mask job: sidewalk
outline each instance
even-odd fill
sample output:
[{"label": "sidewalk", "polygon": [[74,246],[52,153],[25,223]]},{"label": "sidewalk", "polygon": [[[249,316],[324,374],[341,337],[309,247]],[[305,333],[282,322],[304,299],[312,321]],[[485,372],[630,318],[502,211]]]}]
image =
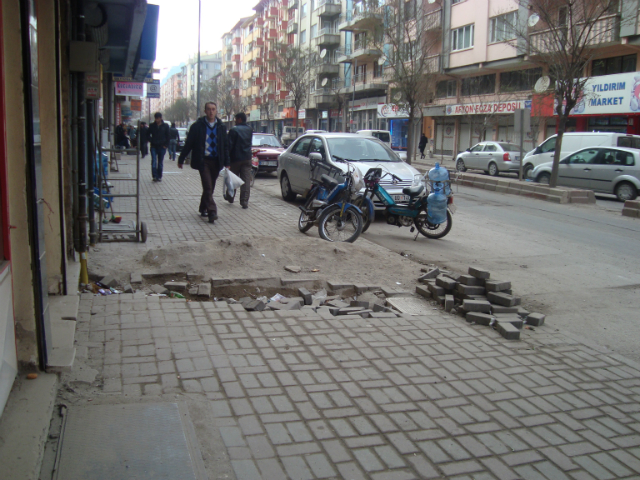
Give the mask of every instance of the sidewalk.
[{"label": "sidewalk", "polygon": [[[640,369],[630,361],[611,357],[552,332],[536,337],[536,343],[508,342],[495,332],[434,309],[431,315],[419,317],[348,319],[307,312],[247,312],[240,306],[216,302],[196,303],[130,295],[99,297],[83,294],[76,342],[87,349],[89,365],[99,371],[100,387],[91,404],[156,400],[177,402],[207,399],[214,425],[226,448],[216,460],[204,458],[209,473],[221,469],[228,462],[237,479],[371,478],[376,479],[560,479],[637,478],[640,473]],[[202,451],[212,439],[200,437]]]}]

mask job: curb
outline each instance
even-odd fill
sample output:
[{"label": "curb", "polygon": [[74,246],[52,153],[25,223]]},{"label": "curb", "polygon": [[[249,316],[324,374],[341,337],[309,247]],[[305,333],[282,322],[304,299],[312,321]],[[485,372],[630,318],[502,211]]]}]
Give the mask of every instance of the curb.
[{"label": "curb", "polygon": [[622,210],[622,215],[625,216],[635,218],[640,218],[640,200],[626,200],[624,206]]}]

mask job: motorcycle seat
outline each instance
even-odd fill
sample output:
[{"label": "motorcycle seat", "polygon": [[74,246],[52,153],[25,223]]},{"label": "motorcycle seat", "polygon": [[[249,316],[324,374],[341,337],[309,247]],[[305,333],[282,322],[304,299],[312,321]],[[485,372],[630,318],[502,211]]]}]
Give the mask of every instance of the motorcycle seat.
[{"label": "motorcycle seat", "polygon": [[330,189],[334,188],[335,186],[339,185],[340,182],[334,178],[324,174],[321,175],[321,180],[324,186]]},{"label": "motorcycle seat", "polygon": [[424,188],[424,185],[419,185],[417,186],[407,187],[403,188],[403,193],[410,196],[410,197],[414,197],[419,195],[423,192]]}]

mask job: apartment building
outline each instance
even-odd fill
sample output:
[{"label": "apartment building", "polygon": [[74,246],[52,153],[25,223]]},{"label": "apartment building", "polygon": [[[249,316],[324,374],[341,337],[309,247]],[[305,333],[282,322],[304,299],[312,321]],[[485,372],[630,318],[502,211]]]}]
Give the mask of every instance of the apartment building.
[{"label": "apartment building", "polygon": [[[514,134],[514,108],[532,108],[532,128],[524,138],[525,149],[530,149],[548,136],[556,132],[557,122],[553,110],[554,96],[539,85],[540,94],[534,90],[537,82],[548,74],[548,68],[540,64],[529,46],[536,43],[536,38],[548,34],[548,30],[534,29],[537,19],[530,19],[530,12],[516,0],[444,0],[440,15],[443,37],[441,79],[437,86],[433,103],[424,108],[425,124],[434,121],[436,125],[434,139],[436,153],[455,154],[482,140],[500,140],[518,142],[520,137]],[[596,51],[595,59],[584,69],[583,77],[591,77],[587,85],[589,89],[605,89],[614,84],[622,87],[616,102],[584,100],[573,110],[568,126],[569,131],[614,131],[640,134],[639,77],[640,26],[637,0],[621,0],[616,10],[598,20],[589,43]],[[515,31],[525,31],[529,25],[529,39],[516,36]]]},{"label": "apartment building", "polygon": [[[194,101],[196,100],[197,78],[197,54],[189,57],[188,61],[181,68],[182,94],[184,98],[188,98]],[[219,75],[222,68],[222,52],[218,52],[211,54],[204,52],[200,57],[200,83],[201,85]]]},{"label": "apartment building", "polygon": [[165,111],[172,106],[175,101],[181,98],[184,98],[183,84],[182,65],[179,71],[168,76],[161,82],[160,95],[160,111]]},{"label": "apartment building", "polygon": [[[220,78],[230,79],[230,94],[234,99],[234,103],[239,107],[242,103],[242,92],[241,88],[242,84],[241,74],[242,70],[243,46],[243,26],[247,21],[254,17],[244,17],[239,20],[229,32],[225,33],[222,37],[223,48],[220,56],[221,62]],[[231,112],[224,112],[224,106],[219,105],[222,114],[225,118],[229,116]],[[233,120],[229,117],[228,120]]]}]

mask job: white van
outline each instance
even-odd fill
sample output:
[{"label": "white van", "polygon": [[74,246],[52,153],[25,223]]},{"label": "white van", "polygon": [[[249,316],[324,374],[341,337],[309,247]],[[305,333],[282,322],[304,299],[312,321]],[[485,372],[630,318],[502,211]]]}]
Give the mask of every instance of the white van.
[{"label": "white van", "polygon": [[[620,133],[604,132],[572,132],[563,134],[560,159],[561,159],[574,152],[583,148],[599,146],[613,146],[640,149],[640,136]],[[532,151],[525,155],[523,167],[523,175],[526,179],[528,174],[532,169],[541,164],[553,161],[555,151],[557,135],[553,135]]]},{"label": "white van", "polygon": [[380,130],[360,130],[355,133],[360,135],[374,137],[387,144],[391,149],[391,136],[390,131]]},{"label": "white van", "polygon": [[[297,138],[305,133],[304,127],[285,126],[282,134],[280,140],[283,145],[288,146]],[[296,132],[296,127],[297,129],[297,135]]]}]

